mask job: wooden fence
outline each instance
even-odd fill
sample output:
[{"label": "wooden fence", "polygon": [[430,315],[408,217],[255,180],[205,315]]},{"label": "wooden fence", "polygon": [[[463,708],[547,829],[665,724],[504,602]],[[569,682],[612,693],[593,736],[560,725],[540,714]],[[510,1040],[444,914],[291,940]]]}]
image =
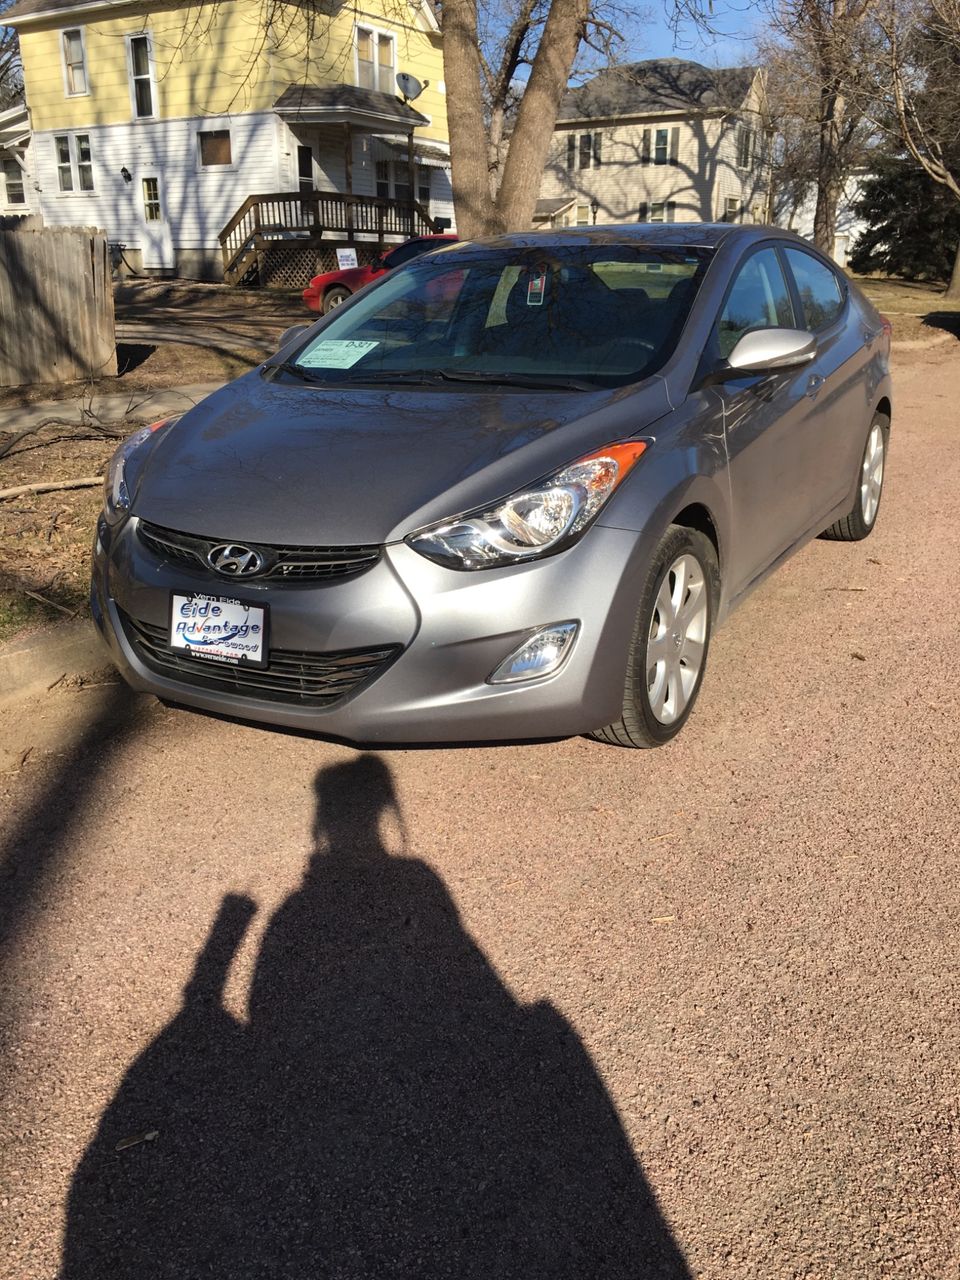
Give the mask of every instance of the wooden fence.
[{"label": "wooden fence", "polygon": [[61,382],[117,373],[113,295],[108,247],[105,233],[92,228],[46,228],[37,230],[0,231],[0,386]]}]

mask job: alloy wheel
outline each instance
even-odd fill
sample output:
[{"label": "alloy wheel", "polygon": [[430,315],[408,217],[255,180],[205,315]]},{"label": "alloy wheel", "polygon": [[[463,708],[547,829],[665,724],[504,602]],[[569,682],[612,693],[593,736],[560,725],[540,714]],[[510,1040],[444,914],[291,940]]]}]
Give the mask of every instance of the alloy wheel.
[{"label": "alloy wheel", "polygon": [[874,423],[869,435],[863,459],[860,489],[861,511],[864,523],[868,529],[872,526],[879,504],[883,478],[885,453],[883,432],[879,423]]},{"label": "alloy wheel", "polygon": [[696,689],[705,655],[708,623],[708,594],[703,568],[693,555],[685,552],[673,562],[662,580],[655,602],[646,645],[646,675],[648,700],[651,712],[662,725],[670,725],[681,717]]}]

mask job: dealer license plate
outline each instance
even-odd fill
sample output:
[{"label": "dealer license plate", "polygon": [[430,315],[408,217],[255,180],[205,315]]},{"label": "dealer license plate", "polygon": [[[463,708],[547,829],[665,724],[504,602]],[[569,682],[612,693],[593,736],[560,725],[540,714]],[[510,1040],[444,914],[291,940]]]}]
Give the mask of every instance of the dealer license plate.
[{"label": "dealer license plate", "polygon": [[171,599],[171,614],[169,640],[170,648],[197,658],[238,665],[267,666],[267,637],[268,610],[266,606],[253,606],[229,597],[173,593]]}]

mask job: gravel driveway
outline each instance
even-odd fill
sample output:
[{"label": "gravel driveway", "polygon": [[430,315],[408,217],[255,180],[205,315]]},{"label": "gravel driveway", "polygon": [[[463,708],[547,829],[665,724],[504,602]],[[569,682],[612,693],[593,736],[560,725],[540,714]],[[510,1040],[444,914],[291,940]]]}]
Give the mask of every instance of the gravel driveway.
[{"label": "gravel driveway", "polygon": [[4,859],[0,864],[1,1054],[0,1273],[27,1278],[278,1277],[572,1280],[663,1277],[951,1278],[960,1276],[960,1106],[958,540],[960,358],[954,346],[900,357],[887,489],[875,536],[863,544],[814,543],[752,597],[717,636],[699,708],[678,741],[658,753],[623,752],[578,739],[542,746],[364,753],[171,709],[113,688],[54,692],[0,724],[8,736],[57,723],[66,735],[59,753],[35,752],[19,772],[0,778]]}]

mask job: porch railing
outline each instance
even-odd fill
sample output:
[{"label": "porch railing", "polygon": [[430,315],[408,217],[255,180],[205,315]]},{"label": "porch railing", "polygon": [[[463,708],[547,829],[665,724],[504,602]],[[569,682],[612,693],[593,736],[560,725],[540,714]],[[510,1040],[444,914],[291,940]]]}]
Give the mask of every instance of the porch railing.
[{"label": "porch railing", "polygon": [[224,266],[224,277],[230,283],[239,283],[255,268],[258,254],[278,241],[289,240],[301,243],[318,242],[325,236],[353,241],[358,234],[376,236],[381,243],[385,236],[411,236],[434,233],[438,227],[420,203],[357,195],[314,191],[261,194],[249,196],[219,234]]}]

